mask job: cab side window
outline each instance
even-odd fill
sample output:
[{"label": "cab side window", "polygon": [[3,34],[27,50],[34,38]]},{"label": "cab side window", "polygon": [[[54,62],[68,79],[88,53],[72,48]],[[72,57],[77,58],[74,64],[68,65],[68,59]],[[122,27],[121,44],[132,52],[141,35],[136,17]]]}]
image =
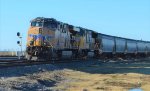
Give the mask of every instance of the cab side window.
[{"label": "cab side window", "polygon": [[31,25],[32,26],[36,26],[36,22],[32,22]]},{"label": "cab side window", "polygon": [[44,27],[50,28],[54,29],[57,28],[57,24],[58,23],[54,22],[48,21],[50,22],[45,22],[44,25]]},{"label": "cab side window", "polygon": [[32,21],[31,26],[36,27],[42,27],[43,23],[41,22],[33,22]]}]

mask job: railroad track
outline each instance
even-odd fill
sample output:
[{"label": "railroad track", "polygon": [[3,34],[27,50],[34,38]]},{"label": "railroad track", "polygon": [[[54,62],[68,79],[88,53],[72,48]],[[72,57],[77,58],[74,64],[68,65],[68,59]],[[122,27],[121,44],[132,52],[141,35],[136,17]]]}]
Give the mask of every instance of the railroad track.
[{"label": "railroad track", "polygon": [[6,61],[0,62],[0,68],[12,67],[19,66],[27,66],[34,65],[47,64],[51,62],[47,61],[34,61],[28,62],[24,60],[25,61],[12,60],[11,61],[7,62],[9,61],[5,62]]},{"label": "railroad track", "polygon": [[24,59],[20,60],[16,59],[18,60],[11,59],[13,60],[0,60],[0,68],[12,67],[17,66],[27,66],[34,65],[47,64],[51,64],[64,63],[74,62],[78,62],[82,60],[80,59],[61,59],[62,61],[55,59],[56,60],[46,61],[45,60],[39,61],[28,61]]},{"label": "railroad track", "polygon": [[[55,58],[55,60],[47,61],[41,60],[43,61],[28,61],[24,59],[20,60],[16,59],[18,60],[13,59],[11,60],[0,60],[0,68],[12,67],[19,66],[26,66],[37,65],[46,64],[50,64],[65,63],[70,63],[75,62],[73,63],[78,62],[83,61],[81,62],[86,61],[92,61],[90,62],[95,61],[100,61],[98,62],[103,63],[112,62],[108,59],[107,59],[104,61],[102,61],[98,59],[89,59],[85,60],[81,59],[61,59],[61,62],[60,60],[56,60]],[[135,61],[136,60],[132,61],[113,61],[113,64],[114,63],[122,63],[120,64],[124,63],[128,63],[139,62],[143,62],[139,60]]]}]

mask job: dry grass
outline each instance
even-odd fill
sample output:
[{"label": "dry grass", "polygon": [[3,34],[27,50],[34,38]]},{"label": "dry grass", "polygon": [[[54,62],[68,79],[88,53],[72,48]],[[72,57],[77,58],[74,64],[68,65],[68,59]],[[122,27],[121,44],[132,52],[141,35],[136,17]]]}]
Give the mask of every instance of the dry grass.
[{"label": "dry grass", "polygon": [[68,69],[63,69],[65,70],[61,70],[50,72],[42,72],[33,74],[29,74],[25,76],[17,77],[13,77],[7,78],[3,80],[0,80],[1,86],[4,86],[9,87],[13,89],[16,89],[21,86],[24,87],[23,84],[26,83],[27,83],[32,86],[32,85],[37,84],[44,85],[50,89],[61,91],[127,91],[132,88],[140,87],[145,91],[150,91],[150,75],[146,75],[133,73],[121,74],[93,74],[77,71],[72,70]]},{"label": "dry grass", "polygon": [[[58,83],[57,87],[54,88],[61,89],[66,89],[65,91],[127,91],[132,88],[140,87],[145,91],[149,91],[150,89],[150,77],[149,75],[137,74],[133,73],[123,74],[92,74],[76,71],[71,70],[67,70],[66,69],[65,74],[68,74],[67,79],[73,79],[69,82],[63,82],[63,85],[62,83]],[[66,88],[67,86],[67,89]]]},{"label": "dry grass", "polygon": [[[148,73],[149,71],[149,63],[141,63],[130,65],[132,64],[122,64],[124,65],[118,64],[112,64],[106,63],[108,64],[105,64],[97,66],[88,66],[69,69],[68,68],[59,70],[50,71],[44,70],[46,71],[40,71],[39,73],[27,74],[23,76],[17,77],[11,77],[3,79],[0,79],[0,87],[4,87],[9,88],[15,90],[17,89],[22,90],[41,90],[42,87],[42,90],[63,91],[127,91],[130,89],[139,87],[145,91],[150,91],[150,75],[143,74],[145,73],[143,72]],[[142,74],[138,73],[137,69],[138,70],[142,70],[143,73]],[[136,70],[133,68],[136,67]],[[132,73],[135,72],[137,73]]]},{"label": "dry grass", "polygon": [[4,52],[0,52],[0,56],[17,56],[17,53],[14,51],[2,51]]}]

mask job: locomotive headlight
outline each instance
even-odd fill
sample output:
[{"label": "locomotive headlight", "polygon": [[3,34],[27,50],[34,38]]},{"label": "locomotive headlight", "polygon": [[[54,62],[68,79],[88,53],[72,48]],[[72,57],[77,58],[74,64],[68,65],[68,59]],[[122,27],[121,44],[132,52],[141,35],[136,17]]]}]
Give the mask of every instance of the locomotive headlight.
[{"label": "locomotive headlight", "polygon": [[30,42],[31,47],[34,43],[34,41],[30,41]]},{"label": "locomotive headlight", "polygon": [[39,28],[39,33],[42,33],[42,28]]},{"label": "locomotive headlight", "polygon": [[45,47],[47,45],[45,41],[44,44]]}]

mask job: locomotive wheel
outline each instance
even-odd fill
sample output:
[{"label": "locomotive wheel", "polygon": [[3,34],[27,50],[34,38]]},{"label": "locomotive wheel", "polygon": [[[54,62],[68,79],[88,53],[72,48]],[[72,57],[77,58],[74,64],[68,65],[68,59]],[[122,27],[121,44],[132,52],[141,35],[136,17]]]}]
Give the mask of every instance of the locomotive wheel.
[{"label": "locomotive wheel", "polygon": [[49,61],[51,60],[51,56],[49,52],[46,56],[46,60]]},{"label": "locomotive wheel", "polygon": [[50,61],[51,59],[52,61],[53,53],[53,49],[51,48],[50,47],[48,53],[47,51],[46,60]]},{"label": "locomotive wheel", "polygon": [[62,51],[60,49],[58,52],[57,50],[57,56],[59,61],[62,57]]},{"label": "locomotive wheel", "polygon": [[100,54],[98,50],[94,50],[94,58],[99,58],[99,54]]},{"label": "locomotive wheel", "polygon": [[82,59],[85,59],[83,60],[87,59],[88,52],[86,51],[88,50],[82,50]]},{"label": "locomotive wheel", "polygon": [[80,53],[77,49],[75,53],[75,58],[79,58],[80,57]]},{"label": "locomotive wheel", "polygon": [[72,59],[77,59],[79,57],[79,53],[78,50],[73,50],[72,53]]}]

